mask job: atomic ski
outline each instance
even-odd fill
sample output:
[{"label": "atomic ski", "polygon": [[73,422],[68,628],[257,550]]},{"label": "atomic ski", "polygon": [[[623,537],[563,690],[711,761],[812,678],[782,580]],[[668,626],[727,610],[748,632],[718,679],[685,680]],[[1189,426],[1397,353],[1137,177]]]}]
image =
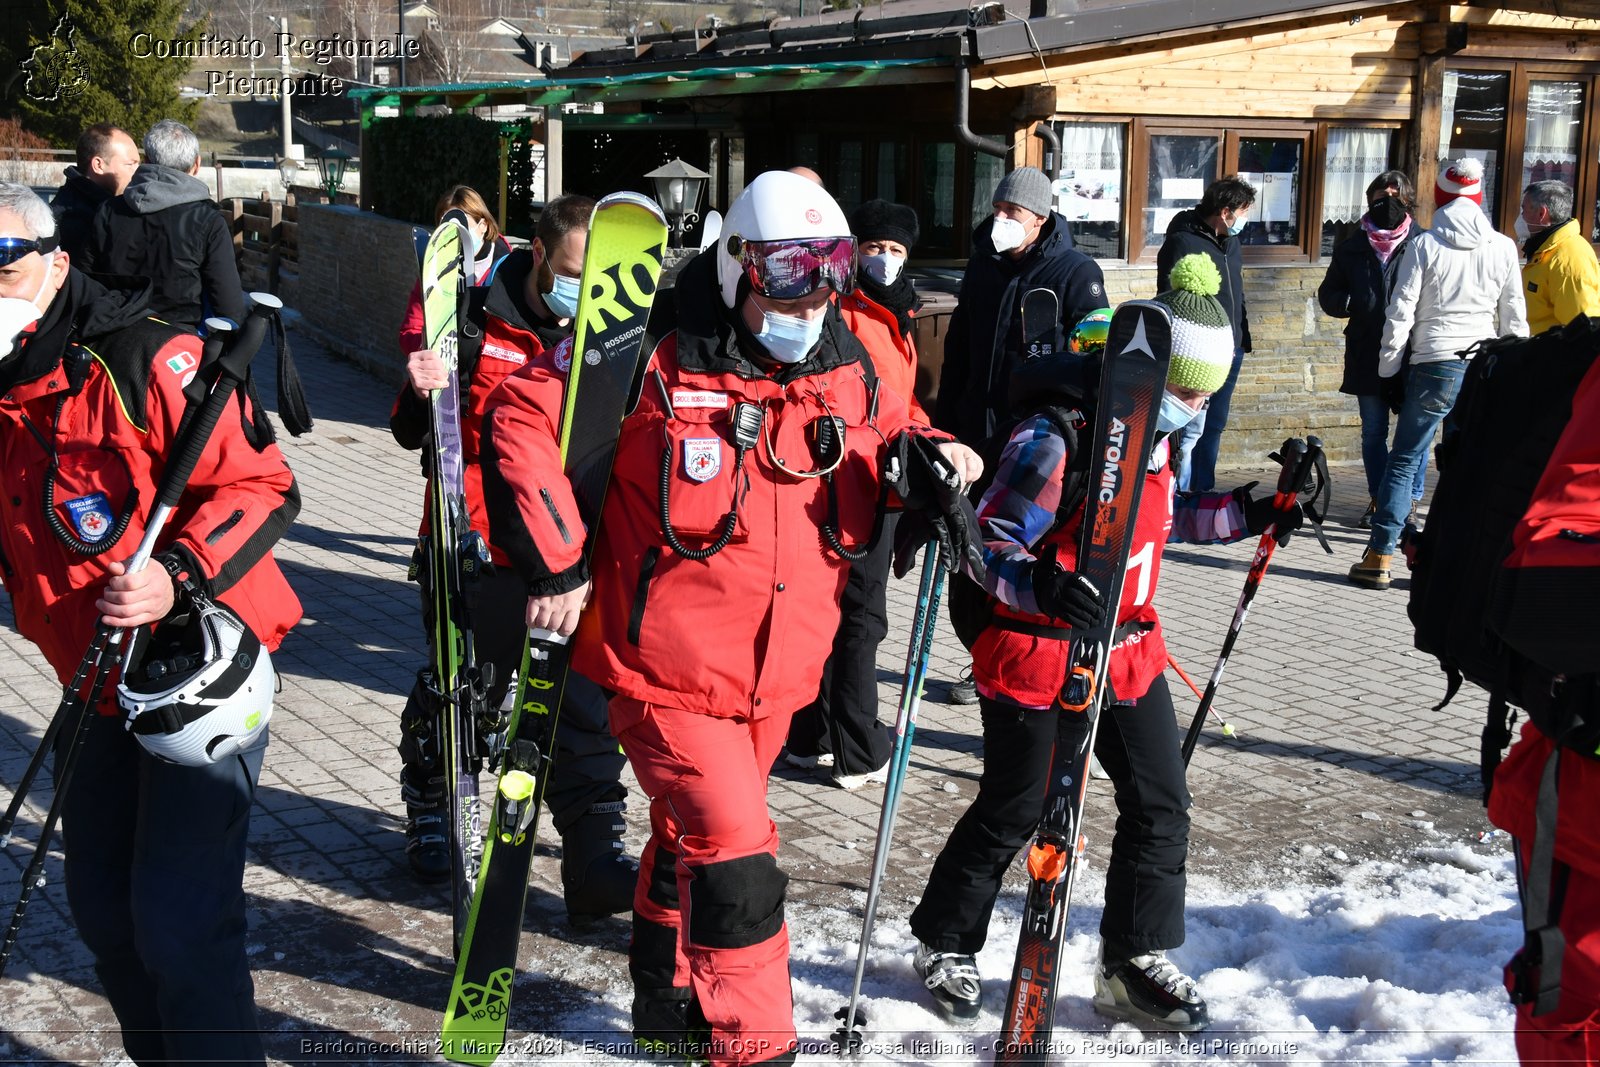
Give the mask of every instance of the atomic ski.
[{"label": "atomic ski", "polygon": [[1059,719],[1041,821],[1030,845],[1027,862],[1029,881],[1013,974],[1001,1015],[1002,1028],[995,1063],[1045,1062],[1049,1055],[1060,962],[1076,866],[1073,860],[1082,849],[1081,820],[1088,769],[1099,719],[1110,696],[1105,673],[1117,625],[1118,607],[1170,356],[1171,322],[1167,309],[1150,301],[1128,301],[1117,309],[1111,322],[1098,391],[1099,406],[1090,454],[1091,481],[1075,567],[1102,593],[1108,609],[1099,627],[1072,632],[1067,675],[1053,707]]},{"label": "atomic ski", "polygon": [[1024,356],[1028,359],[1048,356],[1054,353],[1058,322],[1060,315],[1059,298],[1055,291],[1041,286],[1028,290],[1023,299],[1021,320]]},{"label": "atomic ski", "polygon": [[[556,728],[567,676],[568,646],[535,632],[525,648],[481,871],[442,1029],[443,1057],[458,1063],[490,1065],[504,1048],[535,832],[552,763]],[[668,226],[655,203],[637,194],[621,193],[602,198],[594,210],[588,233],[560,433],[560,454],[586,529],[597,529],[622,421],[644,349],[645,329],[663,260]],[[583,548],[587,560],[595,541],[590,537]]]},{"label": "atomic ski", "polygon": [[465,933],[480,861],[482,832],[478,782],[480,728],[495,729],[485,720],[487,686],[476,665],[464,587],[490,560],[486,542],[470,527],[464,486],[458,369],[459,326],[474,251],[469,221],[463,211],[448,211],[430,237],[421,259],[421,289],[424,318],[424,345],[436,352],[446,369],[447,383],[430,394],[431,423],[428,529],[423,557],[430,600],[432,666],[421,679],[434,713],[433,735],[449,798],[449,834],[452,862],[451,892],[453,947],[459,952]]}]

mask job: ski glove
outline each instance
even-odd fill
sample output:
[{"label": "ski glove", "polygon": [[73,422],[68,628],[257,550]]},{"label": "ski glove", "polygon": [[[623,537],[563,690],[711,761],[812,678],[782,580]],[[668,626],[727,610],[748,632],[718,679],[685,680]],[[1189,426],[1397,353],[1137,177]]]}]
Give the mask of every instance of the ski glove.
[{"label": "ski glove", "polygon": [[1260,483],[1253,481],[1235,490],[1231,493],[1243,511],[1247,530],[1252,535],[1258,535],[1264,532],[1268,526],[1276,523],[1276,540],[1281,544],[1287,540],[1289,535],[1304,525],[1303,509],[1297,501],[1284,510],[1275,506],[1273,496],[1252,497],[1250,491]]},{"label": "ski glove", "polygon": [[1038,559],[1033,570],[1033,587],[1035,599],[1043,613],[1066,623],[1076,631],[1101,625],[1107,615],[1104,595],[1087,576],[1077,572],[1064,570],[1057,562],[1055,545],[1051,545]]},{"label": "ski glove", "polygon": [[942,543],[953,571],[969,569],[975,573],[982,570],[981,538],[976,513],[949,461],[938,450],[939,440],[917,432],[902,432],[890,444],[884,476],[886,486],[901,498],[905,511],[896,529],[893,568],[896,577],[903,577],[911,569],[922,546],[935,537]]}]

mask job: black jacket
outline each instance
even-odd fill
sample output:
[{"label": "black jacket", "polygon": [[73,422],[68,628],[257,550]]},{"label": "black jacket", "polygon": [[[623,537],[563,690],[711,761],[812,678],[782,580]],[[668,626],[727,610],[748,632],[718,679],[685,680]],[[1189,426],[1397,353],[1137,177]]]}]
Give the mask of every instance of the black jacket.
[{"label": "black jacket", "polygon": [[1157,292],[1165,292],[1170,288],[1169,279],[1172,266],[1184,256],[1197,252],[1208,255],[1214,262],[1223,278],[1218,298],[1227,312],[1234,328],[1236,348],[1249,353],[1252,348],[1242,276],[1241,245],[1236,237],[1228,235],[1219,238],[1212,228],[1194,208],[1178,212],[1171,221],[1157,259]]},{"label": "black jacket", "polygon": [[123,195],[108,200],[96,213],[88,251],[88,269],[94,273],[147,277],[154,287],[151,312],[164,321],[195,328],[209,315],[218,315],[242,322],[245,315],[244,299],[228,224],[202,181],[180,171],[151,164],[141,164]]},{"label": "black jacket", "polygon": [[1033,247],[1018,261],[995,251],[990,240],[993,218],[986,219],[974,232],[974,249],[963,278],[956,310],[949,321],[933,423],[971,446],[983,443],[1009,418],[1008,387],[1011,370],[1022,358],[1020,307],[1030,289],[1046,287],[1056,293],[1061,306],[1054,337],[1055,351],[1063,351],[1071,328],[1088,313],[1106,306],[1103,272],[1094,260],[1073,248],[1065,217],[1053,212]]},{"label": "black jacket", "polygon": [[1378,358],[1388,305],[1400,264],[1422,228],[1413,220],[1409,233],[1384,264],[1380,264],[1365,231],[1358,232],[1338,245],[1333,251],[1325,277],[1318,289],[1318,302],[1327,315],[1348,320],[1344,330],[1346,346],[1341,392],[1359,396],[1383,395],[1378,369]]},{"label": "black jacket", "polygon": [[93,220],[99,207],[112,197],[110,193],[83,174],[76,166],[69,166],[65,172],[65,180],[52,199],[50,206],[56,221],[60,247],[67,252],[73,265],[82,268],[85,262]]}]

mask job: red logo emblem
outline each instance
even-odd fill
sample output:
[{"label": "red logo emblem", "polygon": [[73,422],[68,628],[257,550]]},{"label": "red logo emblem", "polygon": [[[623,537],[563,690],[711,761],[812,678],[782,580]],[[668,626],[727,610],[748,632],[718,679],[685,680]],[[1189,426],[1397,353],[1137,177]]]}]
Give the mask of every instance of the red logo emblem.
[{"label": "red logo emblem", "polygon": [[821,212],[814,208],[808,208],[806,211],[806,218],[808,222],[814,225],[820,224],[822,220]]}]

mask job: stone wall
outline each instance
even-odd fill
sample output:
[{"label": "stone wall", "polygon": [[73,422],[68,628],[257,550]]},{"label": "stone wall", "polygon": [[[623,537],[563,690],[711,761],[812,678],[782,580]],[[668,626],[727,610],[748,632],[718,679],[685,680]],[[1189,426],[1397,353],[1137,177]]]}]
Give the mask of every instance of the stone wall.
[{"label": "stone wall", "polygon": [[301,204],[299,211],[300,270],[297,305],[303,323],[331,348],[388,383],[399,384],[405,366],[395,341],[412,291],[419,277],[412,225],[347,206]]},{"label": "stone wall", "polygon": [[[1254,350],[1245,357],[1219,459],[1221,466],[1257,464],[1288,437],[1314,434],[1322,438],[1330,461],[1359,461],[1359,422],[1354,399],[1338,392],[1343,366],[1343,322],[1324,315],[1316,302],[1316,290],[1326,272],[1326,264],[1244,268],[1244,284]],[[1155,268],[1125,268],[1103,263],[1110,301],[1152,297],[1155,284]]]}]

